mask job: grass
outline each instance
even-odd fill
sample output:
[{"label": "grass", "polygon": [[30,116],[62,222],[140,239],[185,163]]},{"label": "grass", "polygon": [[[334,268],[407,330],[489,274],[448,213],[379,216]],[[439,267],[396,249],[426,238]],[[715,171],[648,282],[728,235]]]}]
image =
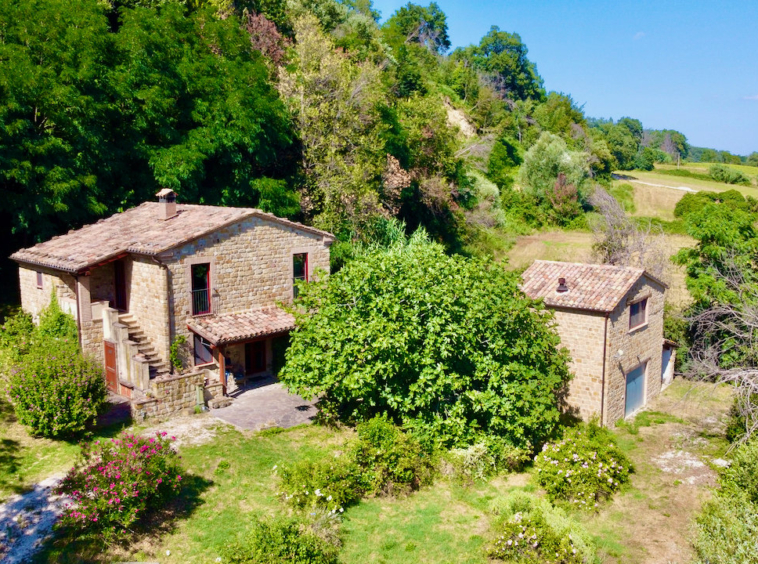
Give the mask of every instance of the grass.
[{"label": "grass", "polygon": [[[720,457],[726,448],[720,423],[730,404],[729,389],[704,384],[693,386],[677,379],[647,410],[617,429],[618,444],[631,459],[636,469],[629,484],[597,513],[571,513],[584,524],[597,543],[603,563],[620,564],[654,561],[688,562],[691,556],[688,540],[690,522],[713,483],[714,471],[706,465],[692,473],[688,467],[679,473],[662,471],[655,461],[667,453],[685,451],[697,457]],[[226,543],[245,532],[254,518],[290,511],[277,499],[277,467],[300,460],[330,456],[339,451],[353,432],[310,425],[278,432],[249,433],[221,426],[212,441],[202,445],[185,445],[181,450],[187,476],[193,476],[198,486],[192,493],[197,497],[172,525],[136,537],[128,549],[112,549],[103,553],[87,553],[77,546],[49,546],[37,562],[125,561],[158,560],[163,563],[213,563]],[[386,564],[487,563],[483,549],[489,538],[490,508],[495,500],[517,489],[539,493],[530,471],[498,477],[468,486],[440,477],[435,484],[407,497],[367,499],[346,511],[343,523],[341,561],[347,564],[382,563]]]},{"label": "grass", "polygon": [[[73,464],[80,451],[78,441],[58,441],[30,436],[25,427],[18,423],[11,406],[6,400],[0,400],[0,502],[5,501],[10,495],[27,491],[34,484],[53,475],[65,473]],[[114,425],[96,431],[93,436],[97,438],[110,438],[120,431],[121,426]]]}]

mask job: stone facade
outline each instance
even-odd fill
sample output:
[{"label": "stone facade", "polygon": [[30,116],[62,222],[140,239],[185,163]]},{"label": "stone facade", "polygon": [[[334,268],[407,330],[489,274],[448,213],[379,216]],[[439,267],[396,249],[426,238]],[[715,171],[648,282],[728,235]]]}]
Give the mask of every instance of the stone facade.
[{"label": "stone facade", "polygon": [[591,312],[556,308],[554,312],[557,329],[563,345],[569,350],[571,357],[570,369],[574,377],[569,386],[569,403],[575,414],[584,419],[588,419],[595,415],[599,415],[602,398],[602,370],[604,336],[606,320],[604,314]]},{"label": "stone facade", "polygon": [[134,256],[130,262],[130,268],[126,269],[127,280],[129,312],[135,317],[140,327],[148,337],[161,359],[168,361],[171,342],[169,304],[169,289],[167,279],[167,269],[157,262],[147,257]]},{"label": "stone facade", "polygon": [[[77,317],[76,306],[76,280],[72,275],[62,272],[42,267],[34,268],[21,265],[19,269],[19,282],[22,308],[37,321],[41,311],[49,305],[52,293],[54,291],[63,310]],[[42,273],[42,287],[37,287],[37,272]]]},{"label": "stone facade", "polygon": [[148,418],[163,418],[179,413],[194,409],[195,406],[202,406],[205,402],[205,382],[207,373],[204,371],[182,375],[151,383],[151,397],[132,402],[132,416],[135,421],[142,421]]},{"label": "stone facade", "polygon": [[212,314],[222,314],[233,313],[292,301],[293,293],[293,254],[308,253],[308,279],[313,278],[318,271],[329,272],[329,247],[323,241],[321,236],[260,218],[253,217],[224,228],[175,250],[172,259],[165,259],[171,281],[170,308],[173,312],[173,335],[184,335],[191,342],[192,335],[187,327],[188,321],[192,318],[191,289],[191,265],[205,263],[210,264],[212,296]]},{"label": "stone facade", "polygon": [[[583,420],[602,413],[603,424],[610,425],[625,417],[626,391],[626,375],[641,365],[645,365],[645,405],[661,392],[662,384],[663,328],[663,312],[665,297],[665,287],[646,276],[642,276],[628,292],[610,314],[577,309],[553,308],[557,329],[563,343],[570,352],[572,358],[570,369],[575,376],[570,385],[568,400],[569,405]],[[646,324],[630,330],[630,304],[647,298]]]}]

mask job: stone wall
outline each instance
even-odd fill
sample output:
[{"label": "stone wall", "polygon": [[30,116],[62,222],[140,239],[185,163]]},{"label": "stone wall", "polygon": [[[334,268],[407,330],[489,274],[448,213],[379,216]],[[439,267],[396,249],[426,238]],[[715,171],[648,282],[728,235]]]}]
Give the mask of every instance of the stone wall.
[{"label": "stone wall", "polygon": [[151,382],[151,397],[144,399],[132,401],[132,416],[135,421],[140,422],[147,418],[162,418],[193,409],[197,404],[197,387],[201,387],[201,404],[205,401],[204,383],[206,378],[206,371],[188,374]]},{"label": "stone wall", "polygon": [[[49,305],[53,290],[54,289],[63,310],[72,313],[76,318],[76,281],[72,275],[55,270],[38,267],[19,265],[19,283],[22,309],[33,316],[36,323],[41,311]],[[42,288],[37,288],[37,272],[41,272],[43,276],[43,283]]]},{"label": "stone wall", "polygon": [[569,387],[568,404],[583,419],[587,419],[600,412],[602,393],[603,352],[605,324],[605,314],[565,309],[554,309],[555,318],[562,345],[567,348],[571,356],[570,370],[574,375]]},{"label": "stone wall", "polygon": [[[612,313],[610,317],[608,332],[605,411],[605,424],[612,425],[625,416],[626,389],[626,374],[646,362],[645,389],[646,404],[661,392],[661,372],[663,333],[663,311],[665,299],[665,287],[643,276]],[[629,304],[645,297],[648,297],[647,310],[647,324],[630,331],[629,324]]]},{"label": "stone wall", "polygon": [[166,260],[169,270],[172,290],[170,308],[174,314],[174,333],[192,338],[186,324],[191,318],[191,265],[206,262],[211,264],[212,313],[221,314],[238,312],[292,300],[293,292],[292,254],[308,252],[309,279],[313,277],[317,270],[329,271],[329,248],[321,236],[254,216],[198,239],[174,251],[172,259]]},{"label": "stone wall", "polygon": [[129,307],[129,311],[136,319],[139,326],[145,333],[161,359],[168,363],[171,340],[169,328],[167,272],[165,268],[148,257],[134,256],[126,270]]}]

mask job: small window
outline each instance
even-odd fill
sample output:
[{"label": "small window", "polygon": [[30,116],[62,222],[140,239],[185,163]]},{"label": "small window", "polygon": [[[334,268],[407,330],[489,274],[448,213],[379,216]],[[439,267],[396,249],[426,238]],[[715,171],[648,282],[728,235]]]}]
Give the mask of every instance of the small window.
[{"label": "small window", "polygon": [[37,271],[36,274],[36,287],[40,289],[44,288],[43,287],[43,276],[42,272]]},{"label": "small window", "polygon": [[297,297],[298,293],[297,284],[298,281],[308,282],[308,253],[299,253],[293,255],[293,297]]},{"label": "small window", "polygon": [[198,335],[194,335],[194,362],[195,366],[203,365],[212,363],[214,360],[212,350],[212,346],[209,341]]},{"label": "small window", "polygon": [[630,319],[629,328],[632,329],[639,327],[645,324],[647,320],[646,314],[647,304],[647,298],[630,305]]}]

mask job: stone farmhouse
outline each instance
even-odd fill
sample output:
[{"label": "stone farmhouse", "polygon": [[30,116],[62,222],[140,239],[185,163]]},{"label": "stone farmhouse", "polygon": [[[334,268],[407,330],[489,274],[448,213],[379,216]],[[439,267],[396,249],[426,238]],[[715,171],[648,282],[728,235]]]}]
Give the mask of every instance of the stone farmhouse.
[{"label": "stone farmhouse", "polygon": [[567,401],[571,409],[584,419],[597,415],[603,425],[610,425],[637,412],[659,393],[673,378],[675,344],[663,339],[663,314],[666,285],[642,269],[618,266],[555,262],[537,260],[522,274],[522,289],[531,298],[544,300],[545,305],[553,311],[559,336],[572,357],[571,368],[575,376],[570,385]]},{"label": "stone farmhouse", "polygon": [[[254,209],[177,204],[175,192],[165,189],[158,193],[159,201],[147,203],[16,253],[10,257],[18,263],[22,308],[36,317],[49,303],[54,292],[62,308],[76,317],[83,351],[103,361],[108,389],[132,399],[134,417],[163,416],[221,398],[238,381],[271,374],[276,345],[294,326],[294,318],[278,306],[292,301],[298,280],[308,281],[320,271],[329,272],[329,248],[335,237],[328,233]],[[175,370],[170,364],[170,345],[183,337],[186,344],[184,370]]]}]

